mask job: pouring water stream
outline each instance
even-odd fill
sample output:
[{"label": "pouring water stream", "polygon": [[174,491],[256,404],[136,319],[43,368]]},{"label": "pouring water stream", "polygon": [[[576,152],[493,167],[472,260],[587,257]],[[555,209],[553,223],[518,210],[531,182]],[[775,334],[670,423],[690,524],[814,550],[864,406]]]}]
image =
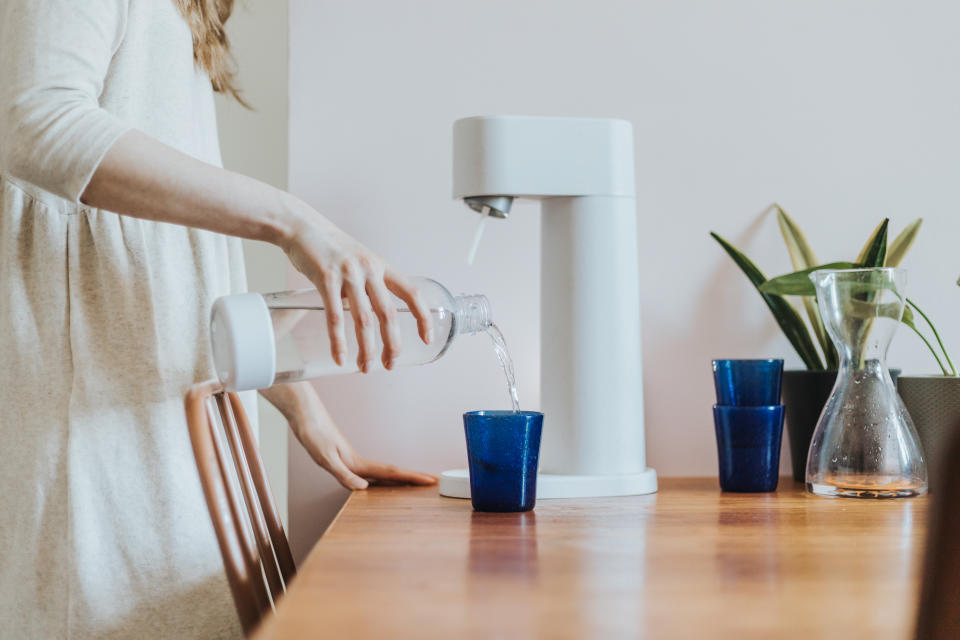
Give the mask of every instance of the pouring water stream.
[{"label": "pouring water stream", "polygon": [[505,375],[513,409],[515,413],[520,411],[520,407],[516,382],[516,376],[513,362],[508,350],[502,333],[496,324],[492,324],[487,327],[486,331],[490,337],[493,343],[494,349]]},{"label": "pouring water stream", "polygon": [[[485,329],[493,343],[494,349],[505,375],[514,413],[520,412],[520,407],[517,390],[515,370],[512,359],[507,348],[503,334],[495,324],[491,324]],[[472,266],[487,222],[489,218],[490,206],[483,206],[481,213],[481,218],[477,228],[467,256],[467,264]]]}]

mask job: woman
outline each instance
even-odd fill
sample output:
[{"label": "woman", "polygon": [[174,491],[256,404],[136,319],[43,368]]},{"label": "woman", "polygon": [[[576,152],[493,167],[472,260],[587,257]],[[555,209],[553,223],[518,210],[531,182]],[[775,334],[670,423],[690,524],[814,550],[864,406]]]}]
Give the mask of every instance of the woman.
[{"label": "woman", "polygon": [[[302,201],[252,179],[220,169],[212,90],[234,94],[223,27],[233,0],[0,0],[0,363],[0,475],[0,636],[13,638],[100,637],[207,638],[236,636],[239,631],[188,442],[182,400],[190,383],[213,376],[204,327],[213,298],[245,289],[239,236],[278,244],[324,296],[335,359],[346,358],[342,295],[358,327],[359,363],[365,373],[375,357],[375,330],[383,335],[382,363],[389,369],[400,348],[390,292],[415,309],[422,339],[429,340],[430,318],[409,281]],[[271,389],[262,394],[278,406],[309,453],[347,488],[360,489],[377,480],[431,484],[436,478],[364,459],[340,435],[308,383]]]}]

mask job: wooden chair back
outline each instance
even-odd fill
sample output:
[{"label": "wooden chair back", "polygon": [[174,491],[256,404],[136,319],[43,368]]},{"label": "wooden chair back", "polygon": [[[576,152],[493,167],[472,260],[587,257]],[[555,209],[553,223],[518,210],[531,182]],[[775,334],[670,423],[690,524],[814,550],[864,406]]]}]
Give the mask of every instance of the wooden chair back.
[{"label": "wooden chair back", "polygon": [[249,636],[265,616],[272,611],[296,572],[289,546],[265,473],[254,434],[239,398],[235,393],[224,392],[217,381],[195,384],[188,392],[185,402],[189,432],[203,490],[223,558],[225,570],[244,633]]},{"label": "wooden chair back", "polygon": [[940,469],[940,476],[933,481],[934,490],[931,494],[930,528],[928,535],[916,632],[916,640],[955,640],[960,638],[960,475],[954,461],[960,460],[960,424],[953,431],[952,437],[943,441],[948,448]]}]

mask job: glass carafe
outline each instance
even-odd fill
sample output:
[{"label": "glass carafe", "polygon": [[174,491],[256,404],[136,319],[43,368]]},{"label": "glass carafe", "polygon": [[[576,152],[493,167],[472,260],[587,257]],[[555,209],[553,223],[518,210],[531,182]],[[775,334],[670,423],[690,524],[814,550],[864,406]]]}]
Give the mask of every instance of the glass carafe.
[{"label": "glass carafe", "polygon": [[869,498],[891,498],[923,495],[927,490],[927,473],[915,427],[897,393],[886,364],[887,351],[902,317],[904,306],[905,271],[898,269],[819,270],[810,275],[816,287],[818,305],[825,326],[841,357],[837,380],[822,413],[811,441],[806,472],[806,488],[817,495]]}]

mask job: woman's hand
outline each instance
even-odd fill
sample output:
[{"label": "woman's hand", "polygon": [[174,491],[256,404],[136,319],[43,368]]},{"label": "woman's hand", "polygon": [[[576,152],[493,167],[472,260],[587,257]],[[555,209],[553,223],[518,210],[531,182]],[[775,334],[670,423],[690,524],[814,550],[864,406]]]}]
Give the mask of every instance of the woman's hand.
[{"label": "woman's hand", "polygon": [[393,465],[367,459],[358,455],[340,432],[313,387],[307,382],[277,385],[260,393],[279,409],[287,419],[291,429],[315,462],[332,474],[345,487],[353,490],[366,488],[370,484],[402,484],[431,485],[437,483],[437,478],[430,474],[401,469]]},{"label": "woman's hand", "polygon": [[395,305],[391,292],[405,302],[417,320],[420,337],[426,344],[432,341],[432,318],[417,289],[405,277],[391,269],[380,257],[337,227],[303,202],[291,197],[286,200],[293,221],[291,233],[282,246],[294,266],[311,280],[324,299],[332,355],[339,366],[345,363],[347,348],[343,319],[344,309],[342,298],[348,299],[359,348],[357,364],[362,372],[368,372],[376,355],[375,329],[378,323],[384,348],[380,358],[385,369],[391,369],[401,349],[401,345]]}]

